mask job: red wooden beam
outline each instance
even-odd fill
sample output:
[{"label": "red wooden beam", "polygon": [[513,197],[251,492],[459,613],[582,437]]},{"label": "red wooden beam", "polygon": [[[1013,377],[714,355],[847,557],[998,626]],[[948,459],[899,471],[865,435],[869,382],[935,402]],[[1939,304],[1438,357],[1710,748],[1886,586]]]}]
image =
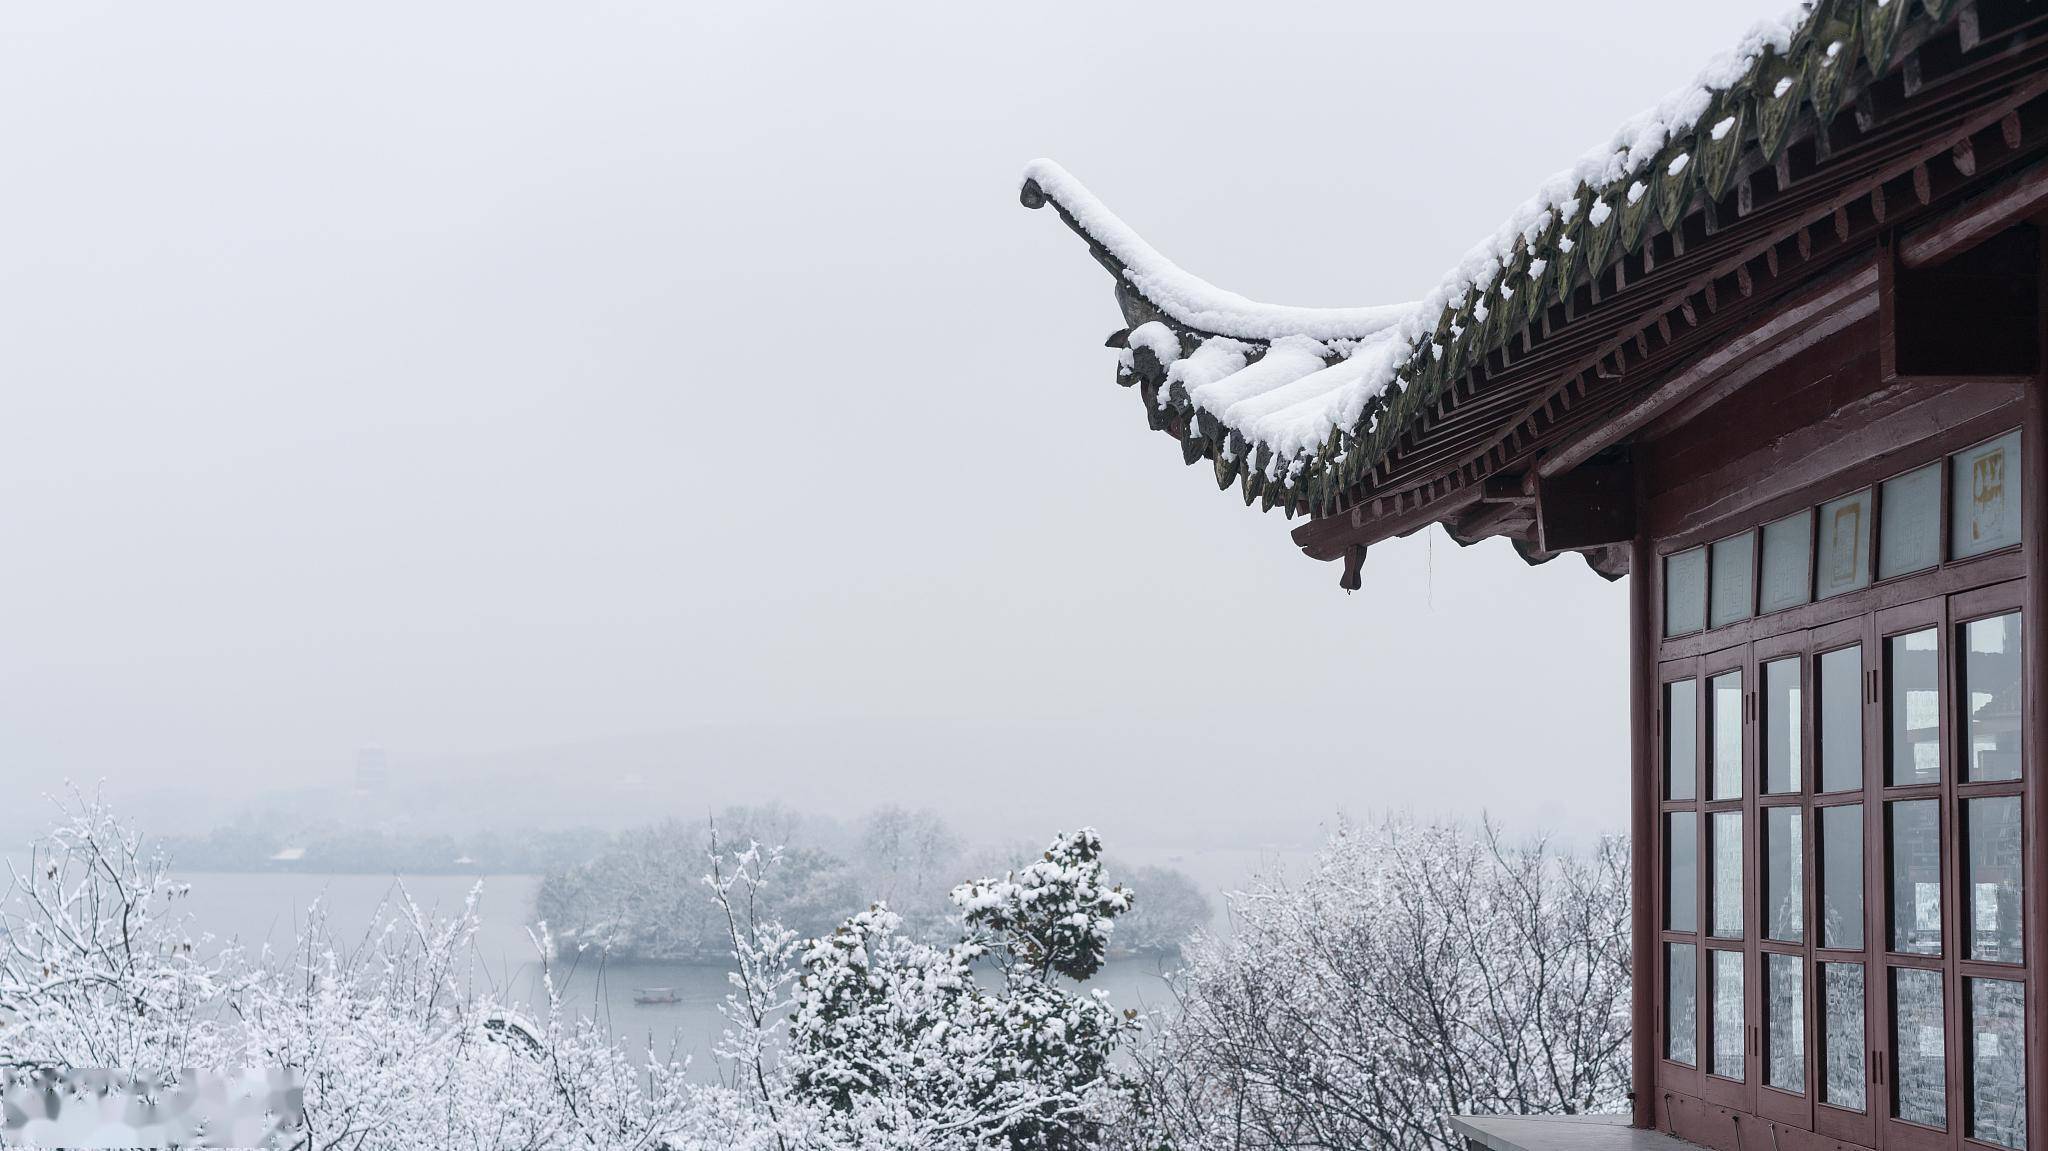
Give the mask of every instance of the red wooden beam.
[{"label": "red wooden beam", "polygon": [[[1600,451],[1616,443],[1710,385],[1736,376],[1737,388],[1811,343],[1818,328],[1825,336],[1875,308],[1877,279],[1875,262],[1867,262],[1804,297],[1772,311],[1766,320],[1743,334],[1719,342],[1715,348],[1606,421],[1557,446],[1536,466],[1535,475],[1547,479],[1570,471]],[[1843,312],[1858,312],[1845,321]]]},{"label": "red wooden beam", "polygon": [[1393,515],[1374,515],[1365,507],[1355,508],[1347,513],[1313,520],[1294,529],[1291,534],[1296,544],[1310,557],[1326,561],[1341,558],[1352,543],[1367,544],[1418,530],[1479,502],[1481,491],[1478,485],[1467,485],[1439,502],[1423,502]]},{"label": "red wooden beam", "polygon": [[2008,182],[1941,215],[1925,225],[1908,232],[1898,245],[1898,258],[1903,266],[1915,269],[1935,264],[1967,251],[1976,244],[2036,213],[2048,200],[2048,162],[2028,168]]}]

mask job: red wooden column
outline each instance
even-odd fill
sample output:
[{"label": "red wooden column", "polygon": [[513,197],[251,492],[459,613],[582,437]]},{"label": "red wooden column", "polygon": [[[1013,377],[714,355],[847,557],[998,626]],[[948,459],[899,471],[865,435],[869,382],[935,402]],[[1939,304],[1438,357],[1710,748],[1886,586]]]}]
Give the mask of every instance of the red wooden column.
[{"label": "red wooden column", "polygon": [[1657,675],[1655,644],[1660,621],[1657,606],[1658,579],[1644,498],[1644,471],[1639,462],[1634,471],[1637,533],[1631,543],[1630,584],[1631,843],[1632,1023],[1631,1047],[1634,1126],[1647,1129],[1656,1126],[1653,1077],[1657,1066],[1655,960],[1659,926],[1654,922],[1657,863],[1651,852],[1658,800],[1658,760],[1656,735]]},{"label": "red wooden column", "polygon": [[[2048,1138],[2048,779],[2043,779],[2044,723],[2048,710],[2048,398],[2044,398],[2043,372],[2039,368],[2022,401],[2022,537],[2027,576],[2022,625],[2022,645],[2025,658],[2023,704],[2023,849],[2027,857],[2025,906],[2027,1115],[2030,1143]],[[2037,280],[2037,306],[2042,312],[2044,341],[2048,341],[2048,231],[2042,233],[2042,278]],[[2048,342],[2042,343],[2042,355],[2048,358]]]}]

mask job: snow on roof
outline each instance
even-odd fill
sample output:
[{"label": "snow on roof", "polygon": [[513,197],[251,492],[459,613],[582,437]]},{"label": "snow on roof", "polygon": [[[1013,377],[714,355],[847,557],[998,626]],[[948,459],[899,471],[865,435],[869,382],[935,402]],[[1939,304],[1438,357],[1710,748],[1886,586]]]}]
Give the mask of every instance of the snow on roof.
[{"label": "snow on roof", "polygon": [[1355,338],[1385,329],[1409,313],[1414,304],[1347,308],[1319,308],[1264,304],[1216,287],[1167,260],[1053,160],[1039,159],[1028,165],[1023,178],[1063,208],[1082,232],[1103,246],[1123,266],[1123,275],[1156,307],[1188,328],[1245,339],[1270,340],[1296,335],[1318,340]]},{"label": "snow on roof", "polygon": [[1775,157],[1804,104],[1824,121],[1843,105],[1859,51],[1881,75],[1913,8],[1922,20],[1941,18],[1955,0],[1822,0],[1760,23],[1664,101],[1626,121],[1607,142],[1550,178],[1414,303],[1352,308],[1309,308],[1259,303],[1213,286],[1163,257],[1055,161],[1035,159],[1022,174],[1020,198],[1028,208],[1050,203],[1118,278],[1128,322],[1119,369],[1122,382],[1162,377],[1156,404],[1177,411],[1187,432],[1217,464],[1219,487],[1244,472],[1246,459],[1288,488],[1309,469],[1341,487],[1382,454],[1429,396],[1398,402],[1411,383],[1437,385],[1500,344],[1534,316],[1538,300],[1563,298],[1575,282],[1643,243],[1653,216],[1669,228],[1690,208],[1696,190],[1713,200],[1724,194],[1746,141]]}]

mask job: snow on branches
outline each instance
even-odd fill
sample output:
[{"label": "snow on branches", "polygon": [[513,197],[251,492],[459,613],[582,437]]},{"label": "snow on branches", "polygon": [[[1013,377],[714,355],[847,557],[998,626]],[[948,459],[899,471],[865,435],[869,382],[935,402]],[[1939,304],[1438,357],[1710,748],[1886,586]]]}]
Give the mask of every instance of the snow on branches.
[{"label": "snow on branches", "polygon": [[[1125,1086],[1109,1065],[1114,1054],[1137,1031],[1136,1013],[1117,1014],[1101,994],[1081,995],[1066,986],[1099,970],[1115,918],[1133,906],[1130,892],[1103,884],[1100,838],[1088,830],[1058,837],[1041,859],[1004,877],[965,884],[952,893],[966,932],[943,949],[904,936],[900,917],[878,903],[806,949],[791,1036],[790,1067],[797,1096],[825,1108],[830,1125],[858,1147],[1057,1149],[1092,1145],[1103,1118],[1123,1102]],[[996,966],[985,984],[976,966],[989,958]]]},{"label": "snow on branches", "polygon": [[1630,979],[1629,886],[1626,841],[1605,839],[1586,857],[1504,842],[1495,829],[1391,819],[1370,827],[1341,826],[1301,882],[1261,881],[1231,899],[1232,933],[1196,944],[1174,986],[1181,1013],[1161,1026],[1139,1057],[1139,1107],[1123,1130],[1133,1147],[1173,1146],[1178,1151],[1253,1151],[1307,1147],[1370,1147],[1398,1151],[1453,1151],[1463,1145],[1446,1122],[1452,1114],[1588,1112],[1620,1108],[1629,1089]]},{"label": "snow on branches", "polygon": [[1133,894],[1119,885],[1105,887],[1102,875],[1102,842],[1092,828],[1060,834],[1040,859],[1001,878],[977,881],[957,887],[951,895],[969,930],[990,933],[1002,944],[998,954],[1033,968],[1041,977],[1051,973],[1082,981],[1099,971],[1110,942],[1114,918],[1132,909]]}]

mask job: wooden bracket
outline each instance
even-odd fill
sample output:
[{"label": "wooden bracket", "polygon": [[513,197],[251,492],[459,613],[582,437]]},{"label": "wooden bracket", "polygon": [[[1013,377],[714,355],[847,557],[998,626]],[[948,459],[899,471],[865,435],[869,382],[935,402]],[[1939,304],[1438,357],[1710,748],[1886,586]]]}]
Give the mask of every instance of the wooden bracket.
[{"label": "wooden bracket", "polygon": [[1632,461],[1624,454],[1612,459],[1588,462],[1569,472],[1541,480],[1536,487],[1536,543],[1539,551],[1553,553],[1630,543],[1635,534],[1635,491]]},{"label": "wooden bracket", "polygon": [[1360,590],[1362,586],[1362,565],[1368,548],[1362,544],[1351,544],[1346,550],[1344,557],[1344,567],[1339,583],[1340,588],[1348,592]]}]

